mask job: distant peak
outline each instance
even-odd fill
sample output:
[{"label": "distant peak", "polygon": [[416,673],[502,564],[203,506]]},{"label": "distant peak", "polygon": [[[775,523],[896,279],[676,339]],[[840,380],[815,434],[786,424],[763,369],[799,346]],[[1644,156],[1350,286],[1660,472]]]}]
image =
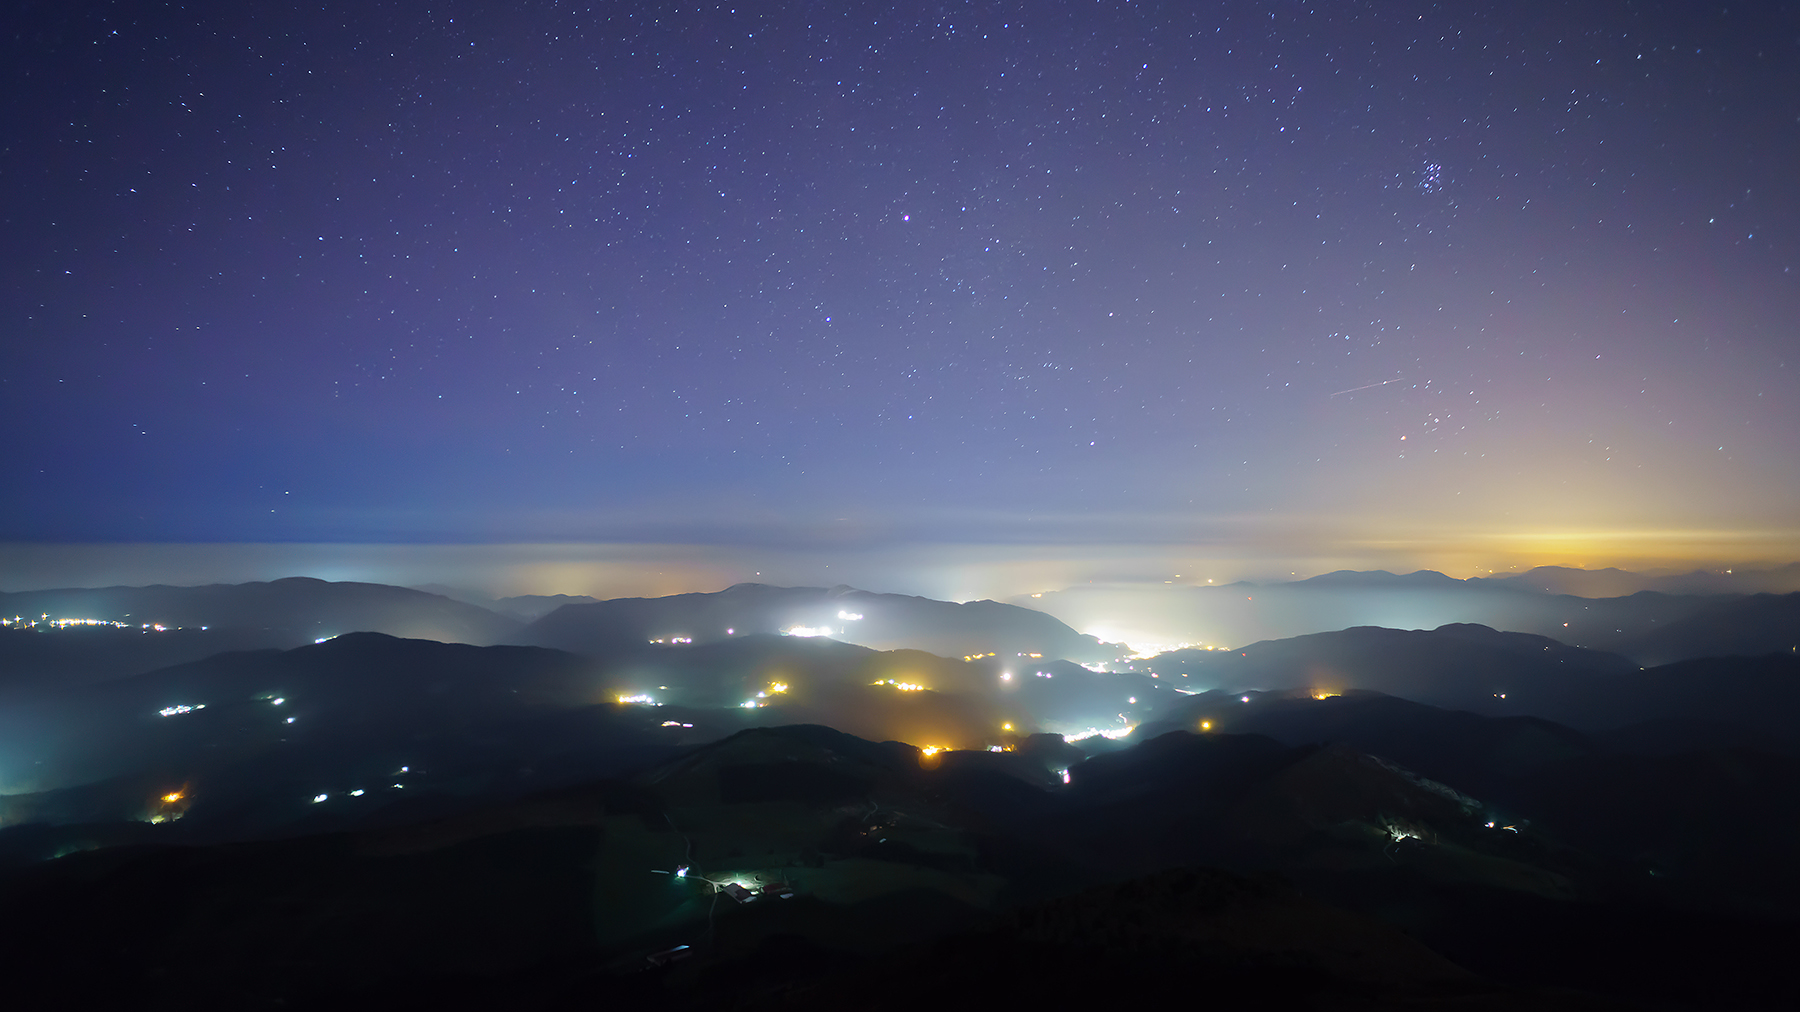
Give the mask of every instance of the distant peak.
[{"label": "distant peak", "polygon": [[1383,585],[1440,586],[1463,582],[1438,571],[1420,570],[1402,576],[1385,570],[1365,571],[1340,570],[1297,582],[1302,584],[1319,585]]}]

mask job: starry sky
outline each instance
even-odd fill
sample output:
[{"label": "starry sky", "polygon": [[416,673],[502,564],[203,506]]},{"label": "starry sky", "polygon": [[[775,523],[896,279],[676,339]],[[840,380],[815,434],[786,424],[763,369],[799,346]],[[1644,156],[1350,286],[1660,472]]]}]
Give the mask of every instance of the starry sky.
[{"label": "starry sky", "polygon": [[1298,559],[1613,563],[1800,558],[1800,8],[1794,4],[1293,2],[523,3],[24,3],[5,15],[0,163],[0,423],[7,437],[0,542],[667,544],[740,551],[908,551],[909,546],[1132,546],[1125,554],[1283,553]]}]

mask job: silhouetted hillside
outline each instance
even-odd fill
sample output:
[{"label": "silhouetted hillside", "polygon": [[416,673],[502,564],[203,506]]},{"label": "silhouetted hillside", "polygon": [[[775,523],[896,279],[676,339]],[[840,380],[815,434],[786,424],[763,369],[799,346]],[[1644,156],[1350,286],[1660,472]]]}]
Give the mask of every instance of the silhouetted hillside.
[{"label": "silhouetted hillside", "polygon": [[152,630],[99,626],[54,629],[9,627],[0,630],[0,690],[52,689],[130,676],[227,652],[295,646],[291,635],[264,629],[183,627]]},{"label": "silhouetted hillside", "polygon": [[193,587],[163,586],[49,590],[0,594],[0,615],[34,618],[47,613],[52,619],[95,619],[135,626],[141,634],[133,639],[128,629],[93,628],[39,629],[36,641],[16,635],[0,636],[0,684],[39,684],[58,681],[99,681],[234,650],[271,648],[284,649],[351,632],[368,631],[403,637],[485,645],[505,641],[521,627],[515,620],[469,604],[410,589],[383,585],[290,578],[269,582]]},{"label": "silhouetted hillside", "polygon": [[1435,571],[1422,570],[1407,574],[1396,574],[1385,571],[1362,571],[1340,570],[1287,584],[1296,589],[1368,588],[1394,588],[1442,590],[1462,587],[1465,582]]},{"label": "silhouetted hillside", "polygon": [[[0,773],[10,792],[0,799],[0,826],[25,821],[75,822],[183,816],[179,832],[244,837],[303,820],[360,819],[424,794],[481,795],[590,776],[659,754],[679,741],[652,710],[596,704],[593,661],[542,648],[466,646],[359,633],[292,650],[233,653],[45,698],[1,713],[8,747]],[[116,785],[98,793],[81,785],[104,780]]]},{"label": "silhouetted hillside", "polygon": [[1788,717],[1800,703],[1800,657],[1784,653],[1761,658],[1700,659],[1646,668],[1615,655],[1563,645],[1546,638],[1459,624],[1425,632],[1359,628],[1255,644],[1238,651],[1179,651],[1136,663],[1137,668],[1180,677],[1193,688],[1226,690],[1303,690],[1320,696],[1360,688],[1447,708],[1491,716],[1534,716],[1596,733],[1654,721],[1679,739],[1692,724],[1695,744],[1716,739],[1722,727],[1737,727],[1742,742],[1789,750],[1800,749],[1800,735]]},{"label": "silhouetted hillside", "polygon": [[1329,694],[1351,688],[1368,689],[1427,703],[1493,715],[1534,715],[1559,718],[1541,708],[1573,691],[1585,702],[1581,687],[1604,675],[1636,671],[1639,667],[1623,657],[1568,646],[1548,638],[1519,633],[1502,633],[1482,626],[1454,625],[1427,631],[1362,627],[1253,644],[1234,651],[1180,651],[1160,655],[1135,666],[1165,675],[1185,673],[1193,688],[1246,689],[1307,689]]},{"label": "silhouetted hillside", "polygon": [[1482,582],[1513,587],[1534,592],[1597,598],[1626,596],[1644,591],[1675,595],[1736,595],[1766,593],[1790,593],[1800,588],[1800,562],[1767,570],[1695,571],[1680,573],[1639,574],[1614,568],[1587,570],[1556,566],[1537,567],[1521,574],[1498,577],[1477,578]]},{"label": "silhouetted hillside", "polygon": [[[1549,637],[1563,644],[1619,653],[1646,665],[1700,656],[1757,654],[1791,647],[1794,624],[1788,612],[1761,610],[1739,594],[1696,592],[1680,583],[1656,584],[1670,590],[1643,589],[1628,581],[1618,585],[1632,588],[1624,596],[1596,597],[1551,592],[1523,578],[1457,580],[1428,570],[1406,575],[1343,571],[1296,582],[1193,587],[1115,586],[1077,587],[1014,600],[1054,615],[1078,628],[1106,630],[1106,635],[1141,648],[1159,644],[1190,643],[1240,650],[1244,644],[1364,626],[1411,630],[1469,623]],[[1696,622],[1688,633],[1664,636],[1664,629]],[[1597,581],[1607,574],[1583,574]]]},{"label": "silhouetted hillside", "polygon": [[1393,760],[1432,779],[1454,784],[1491,802],[1510,803],[1512,786],[1544,769],[1605,750],[1588,736],[1560,724],[1529,716],[1487,717],[1464,711],[1440,708],[1366,690],[1353,689],[1321,699],[1305,691],[1259,691],[1243,694],[1214,691],[1184,698],[1160,709],[1155,719],[1138,728],[1147,737],[1173,730],[1205,729],[1217,733],[1265,736],[1288,745],[1339,744]]},{"label": "silhouetted hillside", "polygon": [[[100,684],[39,694],[1,709],[0,826],[26,819],[68,823],[183,814],[183,831],[251,835],[303,817],[375,811],[398,798],[387,774],[403,765],[432,773],[404,789],[469,793],[593,775],[632,755],[721,738],[746,727],[797,721],[823,723],[862,735],[943,748],[993,748],[1046,728],[1076,732],[1094,723],[1117,728],[1128,696],[1148,707],[1166,690],[1146,675],[1095,673],[1065,662],[1033,662],[1009,682],[990,663],[948,659],[919,651],[876,651],[822,637],[738,636],[692,647],[636,645],[598,659],[537,647],[476,647],[358,632],[301,648],[231,653]],[[179,790],[185,799],[169,812],[153,799]],[[316,793],[331,800],[314,808]]]},{"label": "silhouetted hillside", "polygon": [[1662,664],[1693,658],[1800,653],[1800,592],[1780,595],[1763,594],[1720,601],[1632,640],[1621,649],[1647,664]]},{"label": "silhouetted hillside", "polygon": [[516,638],[520,642],[597,655],[637,642],[683,640],[702,643],[753,633],[773,634],[798,628],[876,649],[918,649],[948,657],[994,652],[1004,655],[1023,653],[1083,661],[1110,659],[1118,652],[1040,612],[988,600],[959,604],[909,596],[870,593],[849,588],[781,588],[758,584],[740,584],[717,593],[622,599],[564,606],[532,624]]}]

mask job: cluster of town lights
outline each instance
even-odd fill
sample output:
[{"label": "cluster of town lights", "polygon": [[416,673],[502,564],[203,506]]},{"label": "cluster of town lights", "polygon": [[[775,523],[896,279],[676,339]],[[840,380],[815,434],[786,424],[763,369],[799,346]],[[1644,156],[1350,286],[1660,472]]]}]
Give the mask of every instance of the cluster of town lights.
[{"label": "cluster of town lights", "polygon": [[[146,631],[163,632],[173,627],[158,623],[148,623],[132,624],[119,621],[87,618],[61,618],[53,619],[45,612],[35,619],[29,619],[16,615],[10,618],[0,618],[0,627],[65,629],[75,627],[105,627],[123,629],[134,628]],[[209,628],[202,625],[201,630]]]},{"label": "cluster of town lights", "polygon": [[1075,742],[1098,736],[1111,740],[1116,740],[1130,735],[1135,729],[1135,724],[1124,728],[1110,729],[1102,729],[1090,728],[1085,731],[1073,734],[1064,734],[1064,739],[1068,742]]},{"label": "cluster of town lights", "polygon": [[754,709],[768,705],[767,703],[758,701],[767,699],[770,695],[786,693],[789,689],[788,684],[783,682],[772,682],[766,690],[758,692],[756,698],[746,700],[741,706],[747,709]]}]

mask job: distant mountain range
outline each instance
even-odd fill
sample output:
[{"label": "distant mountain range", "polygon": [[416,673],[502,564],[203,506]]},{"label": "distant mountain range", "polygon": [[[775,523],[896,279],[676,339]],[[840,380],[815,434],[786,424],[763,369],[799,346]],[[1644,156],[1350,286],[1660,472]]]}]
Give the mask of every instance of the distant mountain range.
[{"label": "distant mountain range", "polygon": [[1642,589],[1626,596],[1593,598],[1543,591],[1557,583],[1537,570],[1520,578],[1459,580],[1428,570],[1405,575],[1345,571],[1296,582],[1218,586],[1092,586],[1013,599],[1015,603],[1044,610],[1077,628],[1103,631],[1107,638],[1129,642],[1141,649],[1185,643],[1235,649],[1246,643],[1360,626],[1421,630],[1462,623],[1548,636],[1562,643],[1622,654],[1644,665],[1705,656],[1753,656],[1800,649],[1800,593],[1665,593]]},{"label": "distant mountain range", "polygon": [[1765,570],[1707,571],[1641,574],[1615,568],[1588,570],[1556,566],[1537,567],[1522,573],[1460,580],[1435,571],[1423,570],[1403,575],[1380,571],[1342,570],[1289,583],[1264,584],[1268,586],[1301,585],[1313,587],[1372,586],[1408,586],[1418,588],[1448,588],[1461,585],[1487,585],[1538,593],[1594,598],[1621,597],[1644,592],[1678,595],[1785,593],[1800,591],[1800,563]]},{"label": "distant mountain range", "polygon": [[1538,567],[1521,574],[1498,577],[1475,578],[1481,581],[1537,592],[1585,597],[1619,597],[1647,591],[1675,595],[1790,593],[1800,591],[1800,562],[1765,570],[1699,570],[1683,573],[1638,574],[1614,568],[1587,570],[1552,566]]},{"label": "distant mountain range", "polygon": [[0,690],[108,680],[235,650],[284,649],[356,631],[479,645],[506,643],[554,647],[592,656],[625,655],[653,645],[686,645],[754,634],[820,636],[879,649],[917,648],[945,656],[1025,654],[1090,661],[1117,658],[1120,648],[1105,646],[1038,611],[990,601],[956,603],[838,588],[779,588],[747,583],[717,593],[603,601],[567,596],[508,598],[493,603],[537,618],[531,623],[472,604],[416,589],[292,578],[262,584],[49,590],[0,594],[0,615],[101,620],[126,626],[47,630],[0,629]]},{"label": "distant mountain range", "polygon": [[[0,628],[0,694],[13,689],[107,680],[236,650],[284,649],[355,631],[483,645],[506,643],[547,646],[592,656],[617,656],[647,645],[676,646],[756,633],[820,635],[877,649],[921,649],[944,657],[1021,656],[1112,663],[1125,652],[1189,642],[1225,648],[1359,626],[1429,629],[1460,622],[1540,635],[1567,644],[1621,654],[1644,666],[1709,656],[1755,656],[1800,650],[1800,594],[1668,594],[1646,590],[1623,597],[1587,598],[1529,589],[1594,578],[1616,581],[1618,574],[1537,569],[1520,577],[1461,581],[1436,573],[1336,573],[1292,583],[1219,587],[1083,587],[1015,600],[954,603],[847,588],[781,588],[748,583],[715,593],[602,601],[566,595],[488,599],[450,587],[434,587],[467,601],[418,589],[297,578],[237,585],[49,590],[0,594],[0,615],[105,620],[119,626],[59,630],[56,635],[17,635],[18,627]],[[1079,633],[1063,620],[1106,637]]]}]

